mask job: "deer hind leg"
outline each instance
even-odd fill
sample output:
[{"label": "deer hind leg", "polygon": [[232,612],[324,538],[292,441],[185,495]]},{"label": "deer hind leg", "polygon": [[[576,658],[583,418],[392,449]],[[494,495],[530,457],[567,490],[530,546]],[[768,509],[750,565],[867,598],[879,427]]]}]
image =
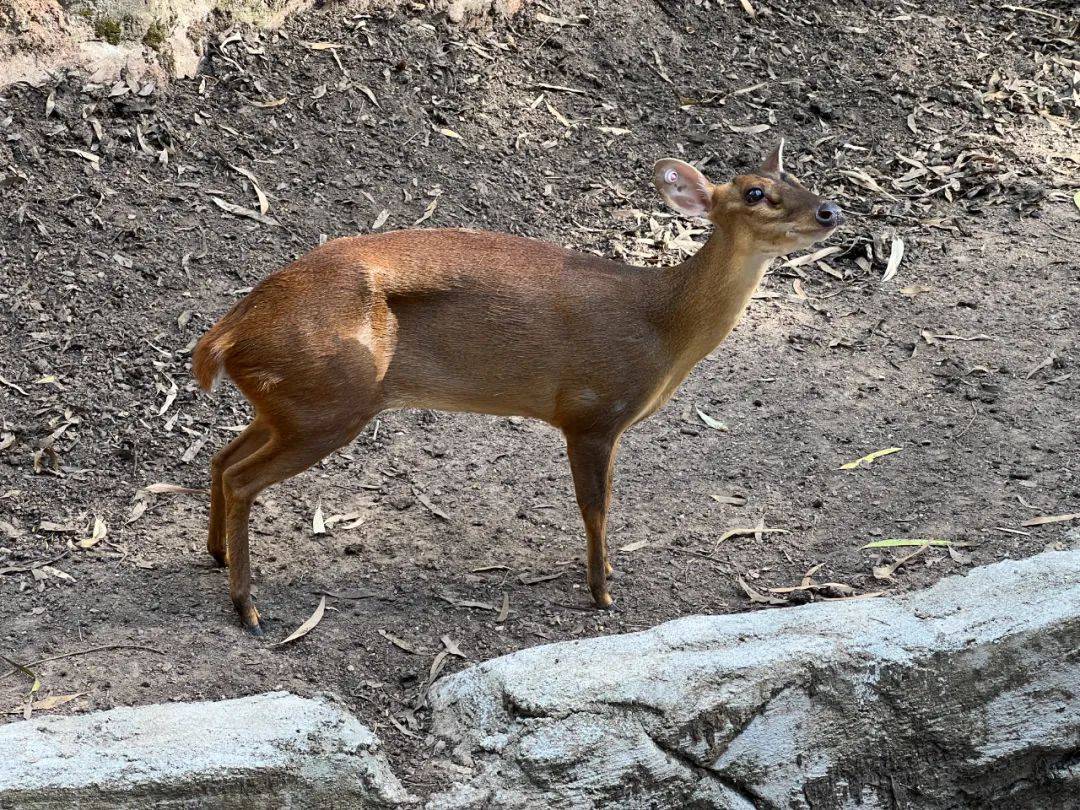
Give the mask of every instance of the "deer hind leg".
[{"label": "deer hind leg", "polygon": [[270,432],[256,419],[215,455],[211,463],[211,496],[207,550],[219,566],[227,566],[228,560],[226,541],[226,508],[223,481],[224,471],[260,448],[269,438]]},{"label": "deer hind leg", "polygon": [[567,446],[577,499],[585,526],[587,538],[587,580],[595,604],[601,608],[611,607],[612,602],[605,579],[612,569],[607,561],[606,524],[610,502],[614,463],[619,439],[618,435],[585,435],[567,434]]},{"label": "deer hind leg", "polygon": [[249,519],[251,506],[256,496],[267,487],[302,472],[353,439],[368,421],[364,417],[336,426],[287,432],[273,431],[265,444],[242,460],[235,462],[224,471],[222,479],[226,508],[226,529],[228,549],[230,597],[245,627],[256,636],[262,634],[258,615],[251,598],[249,543]]}]

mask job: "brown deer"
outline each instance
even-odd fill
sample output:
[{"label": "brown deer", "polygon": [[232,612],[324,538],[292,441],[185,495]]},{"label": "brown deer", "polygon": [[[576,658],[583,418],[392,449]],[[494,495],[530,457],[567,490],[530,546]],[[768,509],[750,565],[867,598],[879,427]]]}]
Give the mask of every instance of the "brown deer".
[{"label": "brown deer", "polygon": [[689,373],[735,327],[771,260],[829,236],[844,219],[838,206],[813,194],[782,169],[782,141],[757,170],[717,186],[687,162],[666,158],[655,164],[653,182],[670,207],[685,216],[708,218],[716,228],[698,253],[679,265],[657,268],[630,266],[522,237],[463,229],[416,229],[332,240],[266,278],[206,333],[193,352],[193,373],[204,390],[226,373],[255,409],[251,424],[213,458],[208,552],[229,570],[231,599],[244,625],[256,635],[262,632],[250,592],[248,523],[253,500],[266,487],[300,473],[355,438],[374,415],[388,408],[417,408],[522,416],[546,421],[564,433],[577,498],[587,534],[587,582],[597,607],[610,607],[605,531],[616,451],[623,431],[659,410]]}]

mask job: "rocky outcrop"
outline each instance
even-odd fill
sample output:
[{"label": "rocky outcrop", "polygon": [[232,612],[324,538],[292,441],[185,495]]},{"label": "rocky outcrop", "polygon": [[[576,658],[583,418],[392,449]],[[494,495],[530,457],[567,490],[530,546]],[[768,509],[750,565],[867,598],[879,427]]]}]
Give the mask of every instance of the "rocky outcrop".
[{"label": "rocky outcrop", "polygon": [[[1080,786],[1080,550],[994,564],[899,598],[853,600],[737,615],[690,617],[635,634],[542,646],[483,663],[441,681],[430,697],[435,732],[456,761],[463,778],[427,800],[429,810],[453,808],[815,808],[1076,808]],[[416,804],[390,771],[372,732],[330,702],[274,693],[218,703],[170,704],[0,725],[0,808],[408,806]]]},{"label": "rocky outcrop", "polygon": [[234,808],[284,807],[395,807],[409,804],[411,799],[386,764],[377,738],[352,716],[331,703],[277,692],[218,702],[164,704],[111,710],[83,716],[34,719],[0,726],[0,807],[27,810],[223,807]]},{"label": "rocky outcrop", "polygon": [[443,681],[432,696],[436,732],[476,774],[433,799],[429,807],[717,807],[721,808],[1066,807],[1080,795],[1080,552],[1063,552],[987,566],[901,598],[834,602],[777,611],[686,618],[641,633],[536,647],[478,665]]},{"label": "rocky outcrop", "polygon": [[[278,27],[289,15],[312,6],[316,0],[74,0],[0,0],[0,88],[21,80],[35,84],[46,81],[50,72],[71,68],[87,74],[90,81],[100,83],[114,80],[122,75],[134,79],[150,75],[162,80],[172,76],[188,77],[195,75],[211,28],[238,22],[266,28]],[[429,0],[424,4],[430,13],[445,13],[452,22],[459,23],[495,16],[510,16],[518,11],[524,0]],[[417,7],[398,0],[370,0],[350,4],[353,10]]]}]

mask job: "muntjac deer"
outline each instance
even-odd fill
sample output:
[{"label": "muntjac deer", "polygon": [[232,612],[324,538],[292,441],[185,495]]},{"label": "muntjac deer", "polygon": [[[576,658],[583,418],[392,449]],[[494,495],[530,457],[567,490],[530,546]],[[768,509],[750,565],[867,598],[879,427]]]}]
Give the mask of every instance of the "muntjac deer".
[{"label": "muntjac deer", "polygon": [[255,414],[249,426],[213,458],[208,550],[218,563],[229,567],[230,597],[245,627],[262,634],[250,591],[248,523],[253,499],[265,488],[299,473],[353,440],[373,416],[387,408],[417,408],[523,416],[546,421],[563,432],[587,540],[587,582],[597,607],[610,607],[605,531],[616,451],[623,431],[659,410],[697,363],[714,349],[737,323],[771,260],[831,235],[844,218],[836,204],[820,199],[782,169],[782,141],[757,170],[717,186],[687,162],[667,158],[655,164],[653,182],[669,205],[683,215],[708,218],[716,228],[699,252],[678,266],[659,268],[629,266],[522,237],[461,229],[408,230],[332,240],[264,279],[202,337],[193,354],[193,373],[204,390],[226,373],[250,402]]}]

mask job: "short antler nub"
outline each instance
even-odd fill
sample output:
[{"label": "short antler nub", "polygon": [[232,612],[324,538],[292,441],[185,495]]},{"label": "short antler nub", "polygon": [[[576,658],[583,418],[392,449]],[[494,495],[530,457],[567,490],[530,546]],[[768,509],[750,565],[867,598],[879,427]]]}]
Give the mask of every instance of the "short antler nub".
[{"label": "short antler nub", "polygon": [[759,172],[763,174],[771,174],[778,175],[783,172],[783,150],[785,141],[782,137],[778,144],[770,154],[766,158],[759,168]]}]

